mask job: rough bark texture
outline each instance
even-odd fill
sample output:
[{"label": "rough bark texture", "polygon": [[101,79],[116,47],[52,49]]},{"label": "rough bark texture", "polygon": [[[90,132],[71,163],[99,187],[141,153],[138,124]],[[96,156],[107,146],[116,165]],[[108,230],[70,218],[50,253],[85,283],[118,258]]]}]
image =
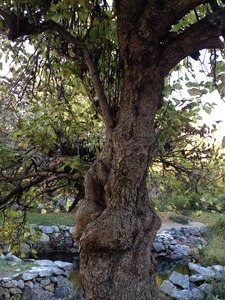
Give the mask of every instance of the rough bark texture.
[{"label": "rough bark texture", "polygon": [[[163,82],[160,70],[156,72],[156,67],[153,61],[157,62],[158,53],[153,48],[151,58],[147,54],[150,48],[142,42],[136,33],[128,39],[121,40],[121,55],[124,65],[124,85],[121,103],[116,126],[112,131],[108,132],[108,139],[101,157],[91,168],[86,177],[86,196],[77,213],[77,220],[76,237],[79,242],[80,249],[81,267],[80,273],[85,290],[85,299],[115,299],[119,300],[130,299],[159,299],[155,279],[155,264],[151,254],[151,246],[160,222],[150,202],[145,181],[154,143],[154,118],[161,96]],[[127,53],[126,49],[128,42],[131,53]],[[152,68],[147,67],[150,62]]]},{"label": "rough bark texture", "polygon": [[[154,120],[157,109],[160,105],[164,77],[182,58],[203,47],[217,41],[217,45],[221,46],[215,26],[208,26],[208,20],[200,21],[199,30],[203,32],[207,26],[212,37],[205,33],[200,42],[196,39],[196,25],[190,28],[169,44],[164,44],[164,35],[170,30],[170,26],[196,6],[207,1],[134,1],[122,1],[117,1],[118,21],[118,34],[120,45],[120,54],[123,66],[124,76],[124,83],[120,105],[115,128],[107,131],[107,142],[100,158],[89,171],[86,178],[86,197],[81,204],[77,214],[77,228],[75,233],[80,248],[81,268],[80,272],[85,291],[86,300],[114,299],[119,300],[158,300],[159,296],[155,281],[155,262],[150,253],[152,242],[160,225],[160,221],[154,211],[149,199],[145,180],[154,145]],[[191,45],[191,40],[195,41],[195,45]],[[182,42],[186,48],[181,47]]]}]

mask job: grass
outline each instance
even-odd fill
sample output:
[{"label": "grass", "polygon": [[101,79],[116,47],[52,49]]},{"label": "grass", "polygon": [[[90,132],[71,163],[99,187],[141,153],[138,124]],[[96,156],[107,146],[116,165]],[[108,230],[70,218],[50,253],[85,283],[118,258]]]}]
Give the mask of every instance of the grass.
[{"label": "grass", "polygon": [[26,262],[16,263],[16,264],[11,262],[3,261],[5,260],[0,260],[0,278],[16,275],[14,274],[17,274],[27,270],[28,270],[32,269],[30,268],[36,266],[34,263],[30,263]]},{"label": "grass", "polygon": [[225,265],[225,250],[224,252],[225,239],[223,236],[219,235],[218,236],[214,234],[207,238],[208,242],[203,252],[202,258],[204,265],[211,265],[216,264]]},{"label": "grass", "polygon": [[74,213],[71,213],[66,212],[62,213],[57,213],[59,214],[53,213],[48,213],[44,214],[38,213],[28,213],[28,217],[27,220],[29,224],[46,225],[59,225],[74,226]]},{"label": "grass", "polygon": [[169,212],[158,212],[159,215],[163,221],[174,220],[174,222],[177,217],[184,217],[192,221],[200,222],[206,225],[212,225],[222,218],[225,220],[225,212],[221,213],[217,212],[203,211],[187,211],[183,212],[176,211],[178,212],[171,211]]},{"label": "grass", "polygon": [[[74,218],[74,213],[65,212],[61,213],[48,213],[44,214],[33,212],[29,212],[27,216],[27,220],[29,224],[46,225],[59,225],[74,226],[74,222],[75,216]],[[2,225],[2,221],[3,221],[2,215],[0,215],[0,226]]]},{"label": "grass", "polygon": [[213,225],[209,226],[209,231],[206,237],[207,243],[206,247],[203,249],[202,258],[203,262],[205,265],[209,265],[216,264],[225,265],[225,253],[224,249],[225,241],[225,220],[224,216],[223,218],[219,217]]}]

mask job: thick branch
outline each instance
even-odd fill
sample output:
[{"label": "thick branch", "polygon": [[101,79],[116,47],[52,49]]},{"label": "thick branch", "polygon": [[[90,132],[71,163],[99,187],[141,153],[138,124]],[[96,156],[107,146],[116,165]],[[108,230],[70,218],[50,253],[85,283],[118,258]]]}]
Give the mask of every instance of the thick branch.
[{"label": "thick branch", "polygon": [[62,173],[52,172],[48,170],[44,171],[39,171],[21,175],[22,176],[10,177],[4,176],[0,176],[0,181],[6,181],[12,183],[12,182],[21,181],[27,179],[41,177],[45,179],[46,177],[47,179],[47,181],[59,180],[60,179],[65,178],[69,180],[76,180],[80,178],[82,176],[78,173]]},{"label": "thick branch", "polygon": [[192,54],[199,50],[206,49],[223,48],[224,45],[220,38],[222,36],[225,29],[225,9],[221,9],[216,12],[206,17],[200,21],[192,25],[176,38],[168,44],[164,46],[162,57],[160,65],[164,72],[165,77],[170,71],[173,68],[183,59],[187,56]]},{"label": "thick branch", "polygon": [[6,204],[15,196],[22,193],[23,192],[30,189],[32,187],[42,182],[46,178],[40,177],[38,178],[33,179],[35,180],[30,181],[22,186],[19,186],[10,192],[8,195],[1,198],[0,199],[0,207],[4,206]]},{"label": "thick branch", "polygon": [[107,98],[104,91],[100,78],[98,70],[89,51],[88,50],[81,41],[77,39],[65,29],[62,26],[51,20],[45,22],[41,22],[37,25],[28,22],[28,20],[22,17],[16,15],[12,12],[7,12],[1,9],[0,10],[0,15],[4,20],[7,26],[9,31],[8,38],[14,41],[21,36],[28,35],[39,34],[48,30],[58,33],[61,37],[74,46],[78,54],[82,57],[84,61],[87,65],[93,80],[93,83],[99,103],[102,114],[105,121],[106,126],[108,130],[112,129],[113,125],[113,120],[110,109],[107,103]]},{"label": "thick branch", "polygon": [[87,65],[91,75],[96,93],[96,95],[98,99],[101,111],[107,127],[109,130],[113,127],[113,123],[112,116],[110,110],[110,109],[107,103],[107,99],[103,89],[99,74],[98,69],[95,64],[90,53],[86,47],[66,30],[61,26],[55,22],[53,21],[48,21],[51,23],[50,28],[51,26],[50,30],[52,30],[56,32],[62,37],[67,40],[70,44],[74,45],[81,55]]},{"label": "thick branch", "polygon": [[[208,0],[194,0],[190,1],[184,0],[168,0],[163,2],[160,7],[159,3],[155,6],[159,9],[154,10],[155,14],[153,18],[156,20],[159,19],[163,20],[163,22],[155,22],[156,25],[155,32],[159,32],[161,37],[162,37],[171,29],[172,25],[176,24],[177,23],[183,18],[192,10],[198,6],[202,4],[205,4],[211,2]],[[147,9],[151,9],[150,7]],[[157,29],[157,25],[158,23],[158,27]]]}]

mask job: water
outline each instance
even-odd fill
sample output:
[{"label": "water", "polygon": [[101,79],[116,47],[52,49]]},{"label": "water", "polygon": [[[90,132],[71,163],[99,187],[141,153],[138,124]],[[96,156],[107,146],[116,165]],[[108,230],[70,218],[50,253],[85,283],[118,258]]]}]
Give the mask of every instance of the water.
[{"label": "water", "polygon": [[[165,280],[169,279],[170,276],[173,271],[176,271],[184,275],[193,275],[188,267],[187,262],[186,260],[177,261],[159,260],[157,261],[158,265],[157,270],[156,281],[158,286],[161,286],[162,282]],[[48,259],[54,261],[58,260],[66,262],[72,262],[73,264],[73,270],[70,275],[70,280],[73,284],[73,286],[78,290],[82,289],[81,288],[81,283],[79,275],[79,256],[71,253],[55,252],[53,253],[43,253],[37,257],[39,258],[37,259]]]},{"label": "water", "polygon": [[160,270],[160,272],[158,267],[158,271],[156,275],[156,282],[159,288],[164,280],[168,280],[172,272],[175,271],[184,275],[188,275],[188,276],[192,275],[192,273],[190,269],[188,268],[188,264],[181,261],[182,262],[174,262],[170,261],[172,262],[168,262],[168,267],[169,265],[172,267],[162,270]]}]

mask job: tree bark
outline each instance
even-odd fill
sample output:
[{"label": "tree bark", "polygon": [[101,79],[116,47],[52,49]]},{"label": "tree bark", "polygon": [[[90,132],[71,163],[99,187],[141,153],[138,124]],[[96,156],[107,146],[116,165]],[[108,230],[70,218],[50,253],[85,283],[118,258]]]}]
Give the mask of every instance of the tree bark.
[{"label": "tree bark", "polygon": [[[164,80],[164,73],[159,67],[160,52],[153,40],[151,44],[147,42],[152,31],[147,29],[144,18],[142,23],[137,21],[135,27],[131,26],[132,18],[128,19],[126,13],[126,18],[118,17],[118,27],[120,42],[120,55],[123,66],[123,88],[115,127],[111,129],[107,128],[107,141],[100,157],[91,168],[87,174],[85,183],[86,195],[78,210],[76,218],[77,224],[75,234],[80,250],[81,267],[80,272],[86,300],[114,299],[119,300],[130,299],[155,300],[159,299],[158,289],[155,280],[155,261],[151,254],[152,242],[161,223],[149,199],[146,181],[149,165],[154,146],[154,122],[157,109],[159,107]],[[142,9],[132,8],[127,0],[128,7],[136,13],[143,13]],[[118,14],[122,14],[128,8],[118,7]]]},{"label": "tree bark", "polygon": [[[151,246],[157,230],[160,226],[160,221],[155,212],[149,199],[146,183],[146,177],[154,146],[154,122],[157,109],[161,104],[162,93],[164,82],[164,78],[168,73],[180,60],[194,51],[208,45],[208,38],[206,34],[201,39],[202,45],[191,45],[191,40],[186,32],[191,32],[191,38],[195,41],[197,25],[192,25],[174,41],[164,43],[164,35],[170,29],[174,19],[188,12],[194,5],[206,2],[197,0],[190,2],[180,0],[178,5],[174,5],[175,1],[161,2],[160,7],[158,1],[147,1],[125,0],[117,1],[118,33],[121,63],[123,67],[123,88],[118,112],[114,128],[107,127],[107,142],[100,158],[90,169],[86,178],[86,196],[77,213],[77,226],[75,234],[80,248],[81,268],[80,272],[87,300],[113,299],[118,300],[155,300],[160,298],[155,281],[155,263],[151,253]],[[210,26],[207,18],[199,23],[199,28],[207,26],[211,32],[214,40],[218,40],[218,33],[214,27]],[[168,13],[176,6],[178,15]],[[187,46],[180,50],[180,40]],[[165,22],[161,22],[164,16]]]},{"label": "tree bark", "polygon": [[[156,233],[160,225],[160,219],[156,214],[149,199],[146,181],[146,176],[154,145],[154,119],[162,89],[162,80],[158,80],[155,72],[153,79],[150,71],[135,73],[136,68],[125,67],[125,80],[121,105],[116,127],[111,132],[107,131],[107,142],[100,158],[96,161],[87,174],[85,183],[86,189],[86,195],[78,210],[76,218],[77,223],[75,235],[79,245],[81,264],[80,273],[85,292],[85,298],[96,300],[105,299],[128,300],[139,299],[159,299],[158,291],[155,281],[155,261],[151,254],[151,246]],[[144,70],[143,65],[139,68]]]}]

